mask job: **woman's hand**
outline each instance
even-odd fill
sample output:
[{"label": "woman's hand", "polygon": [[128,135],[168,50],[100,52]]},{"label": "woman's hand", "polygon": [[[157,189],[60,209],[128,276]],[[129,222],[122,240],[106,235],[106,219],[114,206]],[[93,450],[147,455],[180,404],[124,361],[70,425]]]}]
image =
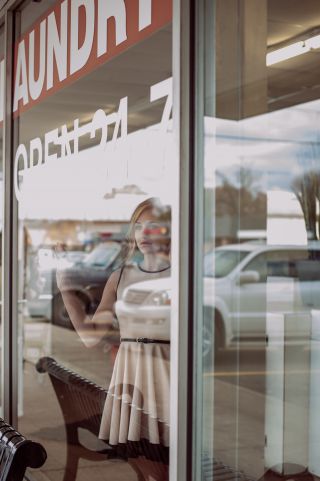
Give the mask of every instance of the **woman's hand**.
[{"label": "woman's hand", "polygon": [[56,260],[56,281],[58,289],[62,292],[71,291],[76,291],[81,290],[81,286],[77,278],[77,273],[74,272],[66,267],[65,249],[62,243],[58,243],[55,247],[54,251]]},{"label": "woman's hand", "polygon": [[56,282],[61,294],[66,309],[73,325],[86,347],[92,347],[98,344],[102,339],[111,335],[114,336],[115,331],[113,306],[116,301],[116,291],[119,280],[120,270],[116,271],[111,274],[104,289],[102,297],[98,306],[96,307],[97,302],[95,298],[95,293],[89,289],[85,289],[81,281],[81,269],[67,267],[65,252],[65,247],[61,244],[57,244],[54,251],[56,259]]}]

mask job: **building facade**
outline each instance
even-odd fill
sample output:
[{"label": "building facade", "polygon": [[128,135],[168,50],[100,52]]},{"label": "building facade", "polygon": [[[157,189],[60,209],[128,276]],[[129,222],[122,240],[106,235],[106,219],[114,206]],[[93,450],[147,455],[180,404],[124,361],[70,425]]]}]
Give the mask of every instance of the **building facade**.
[{"label": "building facade", "polygon": [[[252,480],[280,478],[315,479],[320,476],[320,417],[317,409],[320,399],[320,156],[318,124],[320,117],[320,5],[313,0],[0,0],[0,178],[2,211],[1,294],[1,415],[25,435],[43,444],[49,457],[42,469],[28,472],[28,480],[93,479],[194,481],[243,477]],[[92,412],[95,401],[84,401],[80,389],[61,394],[44,367],[55,361],[65,372],[64,383],[70,387],[71,370],[107,396],[107,404]],[[151,198],[156,207],[131,219],[136,207]],[[86,451],[65,435],[70,426],[76,426]],[[137,451],[121,456],[118,447],[132,444]],[[108,450],[90,460],[80,456],[89,451]]]}]

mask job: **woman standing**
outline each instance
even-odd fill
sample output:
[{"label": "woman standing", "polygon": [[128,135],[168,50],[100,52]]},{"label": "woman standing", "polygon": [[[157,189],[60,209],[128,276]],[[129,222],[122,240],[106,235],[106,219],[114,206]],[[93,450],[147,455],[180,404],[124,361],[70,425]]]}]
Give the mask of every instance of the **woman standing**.
[{"label": "woman standing", "polygon": [[[154,322],[151,318],[133,319],[121,315],[119,307],[126,288],[132,284],[167,277],[169,287],[170,267],[170,209],[161,205],[157,199],[151,198],[139,204],[132,214],[128,236],[128,249],[126,261],[120,269],[112,273],[105,286],[101,301],[92,319],[88,321],[80,299],[73,299],[74,295],[63,284],[63,275],[57,280],[64,302],[75,328],[86,345],[96,344],[105,335],[101,322],[105,326],[106,320],[112,320],[115,312],[118,319],[121,339],[102,416],[99,437],[118,449],[120,455],[125,457],[139,474],[140,478],[146,480],[164,481],[168,479],[169,447],[169,382],[170,360],[170,329],[169,322],[162,323]],[[129,263],[137,248],[142,255],[142,260],[138,265]]]}]

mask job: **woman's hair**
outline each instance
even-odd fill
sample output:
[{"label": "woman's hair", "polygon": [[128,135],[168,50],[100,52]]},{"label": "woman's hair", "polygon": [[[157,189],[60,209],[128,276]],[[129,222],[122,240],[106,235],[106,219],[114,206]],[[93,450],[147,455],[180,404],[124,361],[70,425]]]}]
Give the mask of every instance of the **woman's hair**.
[{"label": "woman's hair", "polygon": [[[168,205],[163,205],[158,198],[148,198],[137,206],[131,216],[128,232],[126,238],[127,243],[127,247],[125,255],[125,261],[130,260],[133,256],[137,247],[135,239],[135,225],[137,221],[141,214],[147,210],[151,210],[158,220],[170,224],[171,220],[171,207]],[[170,237],[169,235],[168,248],[170,245]]]}]

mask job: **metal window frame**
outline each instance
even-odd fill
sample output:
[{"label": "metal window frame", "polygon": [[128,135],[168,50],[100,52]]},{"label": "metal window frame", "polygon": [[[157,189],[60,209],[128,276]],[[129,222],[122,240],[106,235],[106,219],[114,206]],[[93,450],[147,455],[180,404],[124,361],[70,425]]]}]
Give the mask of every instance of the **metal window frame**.
[{"label": "metal window frame", "polygon": [[[13,14],[13,11],[23,4],[24,4],[26,0],[0,0],[0,16],[1,14],[1,10],[3,10],[5,12],[11,11]],[[34,0],[29,0],[30,2]]]},{"label": "metal window frame", "polygon": [[18,292],[17,288],[18,270],[18,207],[14,192],[13,153],[13,132],[12,111],[13,97],[12,86],[13,80],[12,76],[13,68],[13,48],[15,39],[14,16],[21,5],[25,4],[27,0],[0,0],[0,22],[4,25],[5,33],[5,46],[4,50],[5,66],[5,108],[3,126],[3,177],[4,181],[3,202],[2,251],[2,270],[1,274],[2,288],[1,319],[2,319],[1,328],[2,347],[1,354],[1,376],[2,416],[14,427],[18,428],[18,326]]},{"label": "metal window frame", "polygon": [[12,157],[13,138],[12,121],[12,74],[14,34],[13,9],[18,2],[7,2],[3,17],[0,13],[4,20],[5,34],[5,112],[3,126],[3,177],[4,181],[3,206],[2,256],[2,299],[1,314],[3,322],[1,326],[3,338],[1,360],[2,364],[1,377],[1,387],[3,407],[3,417],[11,424],[17,427],[17,400],[18,366],[17,360],[18,352],[18,344],[17,293],[14,287],[16,285],[17,247],[16,212],[16,206],[13,194],[13,166],[11,161]]},{"label": "metal window frame", "polygon": [[[172,255],[173,261],[172,271],[174,288],[172,311],[172,343],[170,404],[171,416],[170,479],[177,481],[199,480],[193,470],[197,463],[194,457],[193,427],[194,410],[198,406],[193,400],[195,386],[193,379],[193,352],[201,337],[198,333],[194,339],[193,319],[199,310],[199,292],[196,287],[199,276],[198,268],[199,246],[201,242],[197,235],[202,231],[196,219],[202,219],[198,194],[199,178],[195,137],[200,138],[195,123],[195,110],[198,103],[195,95],[198,87],[196,80],[195,66],[196,24],[195,14],[197,4],[196,0],[173,0],[173,65],[174,99],[174,131],[177,162],[176,166],[179,182],[173,212],[172,241],[173,249]],[[4,405],[4,417],[13,425],[17,425],[17,379],[18,375],[17,344],[18,319],[17,314],[17,291],[10,288],[16,285],[17,275],[17,207],[13,193],[13,176],[11,159],[13,155],[12,96],[12,72],[14,32],[13,12],[22,4],[21,0],[0,0],[0,20],[4,18],[6,33],[6,43],[5,50],[6,72],[5,86],[6,98],[3,151],[5,161],[4,170],[4,217],[2,248],[2,275],[3,295],[2,314],[3,324],[2,376],[1,380]]]},{"label": "metal window frame", "polygon": [[[177,232],[173,231],[173,249],[172,256],[178,265],[172,267],[177,269],[178,282],[174,283],[174,290],[177,294],[177,307],[173,303],[172,320],[172,343],[177,352],[172,351],[171,364],[171,386],[177,386],[176,392],[172,392],[171,409],[170,413],[172,442],[171,453],[170,480],[185,481],[198,481],[202,480],[203,434],[203,373],[202,352],[204,315],[203,296],[204,210],[204,149],[205,131],[204,126],[205,104],[205,33],[205,10],[208,0],[174,0],[173,25],[173,68],[174,90],[174,126],[179,164],[179,218]],[[173,316],[175,312],[179,313],[177,319]]]},{"label": "metal window frame", "polygon": [[[3,307],[4,309],[3,296],[3,289],[1,289],[1,298],[0,296],[1,304],[1,317],[0,334],[2,341],[1,354],[0,385],[0,396],[1,412],[1,416],[4,417],[4,404],[6,404],[4,396],[4,368],[6,360],[4,356],[8,354],[4,352],[7,340],[5,336],[4,323],[4,314]],[[5,150],[6,146],[5,137],[5,130],[6,121],[5,117],[6,113],[6,102],[4,98],[3,105],[3,117],[2,148],[2,152],[3,166],[4,168]],[[3,29],[4,43],[4,60],[6,66],[6,26],[7,24],[6,19],[6,15],[0,11],[0,24]],[[5,197],[3,188],[2,197],[2,219],[4,219],[5,211],[4,213],[5,206],[4,197]],[[2,257],[0,261],[3,267],[3,242],[4,230],[2,224]],[[4,269],[2,266],[1,273],[1,286],[3,286],[4,276]],[[4,91],[3,93],[5,96],[6,88],[5,83],[3,87]],[[4,81],[6,82],[6,71],[5,73]]]},{"label": "metal window frame", "polygon": [[[171,340],[174,347],[171,351],[171,386],[177,389],[171,389],[170,431],[171,435],[170,481],[199,481],[199,462],[196,448],[200,432],[194,422],[200,401],[195,394],[196,385],[194,375],[194,367],[197,361],[194,357],[194,353],[202,352],[202,348],[198,349],[199,341],[202,347],[202,332],[197,329],[195,319],[202,319],[202,256],[203,206],[199,195],[203,188],[201,181],[203,168],[201,157],[203,140],[199,118],[203,123],[203,117],[197,108],[203,92],[199,90],[202,80],[196,62],[199,6],[197,0],[174,0],[173,21],[173,74],[174,96],[174,129],[176,144],[176,157],[179,161],[179,187],[176,218],[173,217],[172,251],[173,267],[172,271],[174,288],[173,293],[172,320]],[[198,146],[198,138],[202,144]]]},{"label": "metal window frame", "polygon": [[205,99],[205,12],[206,0],[195,0],[193,31],[194,29],[194,36],[193,67],[194,73],[193,112],[193,129],[194,133],[193,152],[193,171],[190,180],[193,190],[193,198],[194,220],[192,233],[193,243],[193,291],[193,313],[192,336],[193,340],[192,389],[192,397],[193,401],[192,410],[192,481],[199,481],[203,479],[202,469],[203,449],[203,429],[204,425],[203,416],[203,359],[202,355],[203,347],[204,303],[204,274],[203,267],[204,245],[204,219],[205,215],[204,200],[205,171],[204,162],[204,150],[205,138],[204,119],[205,111],[204,107]]}]

